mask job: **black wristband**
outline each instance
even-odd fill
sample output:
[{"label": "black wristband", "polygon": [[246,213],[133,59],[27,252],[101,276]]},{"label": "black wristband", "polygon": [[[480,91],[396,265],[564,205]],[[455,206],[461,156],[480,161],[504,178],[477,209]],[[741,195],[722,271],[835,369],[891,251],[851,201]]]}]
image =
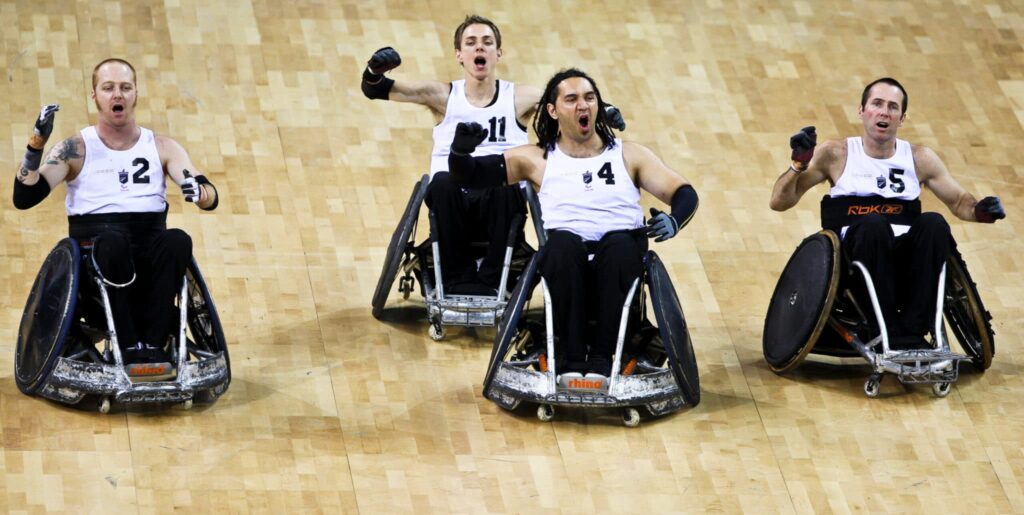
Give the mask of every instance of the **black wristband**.
[{"label": "black wristband", "polygon": [[27,145],[22,166],[26,169],[32,171],[38,170],[40,165],[43,152],[43,149],[36,149]]},{"label": "black wristband", "polygon": [[377,99],[388,100],[390,91],[394,84],[394,80],[386,77],[382,74],[374,74],[367,68],[363,71],[361,85],[362,91],[367,98],[371,99]]},{"label": "black wristband", "polygon": [[697,209],[699,205],[699,198],[694,188],[691,185],[687,184],[678,188],[674,194],[671,201],[672,211],[671,215],[676,221],[680,229],[689,223]]},{"label": "black wristband", "polygon": [[197,175],[194,177],[197,184],[202,185],[208,185],[214,192],[214,199],[212,204],[208,207],[203,207],[199,206],[201,210],[209,211],[213,211],[219,204],[219,194],[214,184],[207,179],[205,175]]},{"label": "black wristband", "polygon": [[32,185],[26,185],[16,179],[13,192],[13,202],[15,207],[20,210],[28,209],[36,205],[46,198],[51,190],[46,178],[40,176],[38,181]]}]

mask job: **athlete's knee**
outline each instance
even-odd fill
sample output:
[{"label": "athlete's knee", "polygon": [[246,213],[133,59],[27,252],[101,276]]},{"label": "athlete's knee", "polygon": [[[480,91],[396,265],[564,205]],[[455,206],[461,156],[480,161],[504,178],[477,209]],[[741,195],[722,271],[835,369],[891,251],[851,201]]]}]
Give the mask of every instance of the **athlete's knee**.
[{"label": "athlete's knee", "polygon": [[921,214],[913,224],[923,232],[935,236],[946,236],[950,235],[950,228],[948,223],[941,214],[934,212],[927,212]]},{"label": "athlete's knee", "polygon": [[432,207],[437,203],[447,203],[451,199],[457,195],[461,195],[461,190],[451,179],[449,172],[437,172],[431,179],[427,189],[426,200],[428,206]]},{"label": "athlete's knee", "polygon": [[574,272],[586,264],[586,247],[579,236],[568,231],[552,231],[549,235],[547,240],[544,258],[541,264],[541,272],[548,280],[557,279],[560,274]]},{"label": "athlete's knee", "polygon": [[92,254],[95,265],[102,277],[112,282],[120,284],[130,282],[134,274],[134,268],[131,253],[130,241],[123,233],[112,231],[107,231],[99,234],[93,240]]},{"label": "athlete's knee", "polygon": [[183,230],[177,228],[173,228],[165,231],[162,235],[163,244],[167,252],[172,256],[178,259],[186,260],[192,255],[193,243],[191,237]]}]

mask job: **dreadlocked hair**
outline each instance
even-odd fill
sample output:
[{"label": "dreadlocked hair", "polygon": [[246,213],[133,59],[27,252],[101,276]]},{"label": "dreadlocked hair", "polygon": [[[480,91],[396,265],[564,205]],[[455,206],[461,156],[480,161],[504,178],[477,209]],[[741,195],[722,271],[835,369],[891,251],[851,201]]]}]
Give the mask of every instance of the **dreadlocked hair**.
[{"label": "dreadlocked hair", "polygon": [[595,131],[600,138],[606,149],[614,146],[615,137],[608,123],[605,109],[607,105],[603,101],[599,90],[594,80],[584,72],[575,68],[569,68],[559,72],[552,77],[547,84],[534,115],[533,124],[534,131],[538,137],[537,146],[544,150],[545,159],[548,152],[554,149],[560,132],[557,121],[549,115],[546,108],[548,104],[555,105],[558,95],[558,85],[563,81],[570,78],[578,77],[586,79],[591,85],[597,97],[598,105],[597,114],[594,126]]}]

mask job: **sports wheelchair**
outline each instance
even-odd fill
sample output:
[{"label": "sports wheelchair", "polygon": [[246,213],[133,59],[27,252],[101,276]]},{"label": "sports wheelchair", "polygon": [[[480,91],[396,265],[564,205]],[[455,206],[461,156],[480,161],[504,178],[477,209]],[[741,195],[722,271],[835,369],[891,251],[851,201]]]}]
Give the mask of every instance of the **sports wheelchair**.
[{"label": "sports wheelchair", "polygon": [[[538,403],[537,417],[544,422],[553,419],[555,406],[621,408],[625,426],[636,427],[641,421],[639,407],[645,407],[651,415],[660,416],[700,403],[700,390],[697,363],[680,303],[663,263],[652,250],[644,256],[644,274],[633,281],[623,306],[610,378],[596,385],[587,380],[559,384],[555,361],[555,339],[550,295],[546,282],[539,276],[538,267],[545,251],[542,240],[540,252],[531,258],[513,291],[505,317],[499,325],[484,382],[483,395],[508,411],[516,409],[522,401]],[[527,304],[537,283],[542,286],[545,308],[543,323],[527,312]],[[652,324],[647,313],[647,295],[658,326]],[[636,328],[627,335],[627,327]]]},{"label": "sports wheelchair", "polygon": [[[56,245],[46,258],[32,286],[21,321],[15,355],[15,377],[18,388],[27,395],[36,395],[67,404],[77,404],[87,395],[99,397],[99,412],[109,413],[112,400],[126,404],[181,402],[184,408],[191,408],[194,399],[203,403],[213,402],[228,389],[231,377],[227,345],[216,309],[194,258],[188,265],[177,301],[180,315],[178,334],[171,337],[171,363],[132,365],[139,374],[129,374],[119,346],[106,284],[92,256],[90,241],[81,245],[74,238],[65,238]],[[95,289],[81,288],[83,280],[95,282]]]},{"label": "sports wheelchair", "polygon": [[[388,296],[397,278],[399,292],[406,301],[418,282],[426,306],[429,325],[428,333],[433,340],[440,341],[445,337],[445,326],[491,327],[497,324],[504,314],[509,296],[507,288],[522,271],[529,258],[537,252],[520,237],[525,223],[525,217],[517,216],[511,223],[499,287],[494,295],[469,292],[446,292],[442,279],[442,258],[437,238],[436,218],[433,212],[429,213],[430,237],[419,245],[415,243],[420,207],[426,196],[430,180],[429,175],[424,175],[414,187],[399,224],[392,236],[372,301],[372,313],[375,318],[381,319]],[[526,203],[534,216],[535,224],[540,224],[536,197],[531,188],[521,188],[521,193],[526,196]],[[486,250],[487,242],[473,242],[472,249],[481,253],[474,258],[480,258]]]},{"label": "sports wheelchair", "polygon": [[[775,288],[765,319],[763,335],[764,358],[775,373],[782,374],[794,368],[811,353],[838,358],[863,357],[874,370],[864,384],[865,395],[873,398],[879,395],[883,373],[894,374],[902,384],[931,384],[935,396],[945,397],[958,378],[959,362],[968,358],[981,372],[989,367],[994,353],[994,333],[991,326],[991,315],[985,309],[960,253],[953,242],[950,255],[939,276],[935,320],[931,335],[931,348],[902,350],[892,349],[870,274],[858,260],[847,264],[841,257],[839,238],[834,231],[825,229],[804,239],[790,258]],[[949,326],[967,355],[952,352],[947,337],[943,313]],[[868,299],[856,298],[853,288],[862,285],[866,288]]]}]

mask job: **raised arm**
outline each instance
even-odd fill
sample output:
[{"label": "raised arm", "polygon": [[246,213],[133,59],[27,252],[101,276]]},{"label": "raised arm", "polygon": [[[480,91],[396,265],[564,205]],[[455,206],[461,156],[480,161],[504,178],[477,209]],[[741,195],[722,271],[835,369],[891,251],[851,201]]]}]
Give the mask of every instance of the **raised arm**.
[{"label": "raised arm", "polygon": [[534,145],[523,145],[507,150],[504,154],[475,157],[471,155],[478,145],[487,137],[488,131],[476,122],[461,122],[457,124],[449,155],[449,169],[453,183],[464,188],[485,188],[513,184],[525,180],[539,188],[542,178],[542,151]]},{"label": "raised arm", "polygon": [[821,146],[816,148],[816,133],[814,127],[805,127],[790,139],[792,165],[775,181],[769,205],[774,211],[785,211],[796,205],[805,193],[813,187],[829,179],[831,168],[840,156],[843,149],[841,141],[826,141]]},{"label": "raised arm", "polygon": [[998,197],[987,197],[979,201],[962,187],[953,177],[937,154],[929,148],[924,146],[914,146],[913,153],[916,170],[921,184],[929,188],[950,210],[953,214],[962,220],[989,223],[1005,217],[1005,213]]},{"label": "raised arm", "polygon": [[215,187],[205,176],[197,171],[188,154],[182,146],[171,138],[157,135],[157,146],[164,170],[176,184],[180,185],[184,197],[187,202],[193,202],[201,209],[209,211],[215,209],[219,203],[219,196]]},{"label": "raised arm", "polygon": [[665,213],[655,208],[651,208],[651,217],[648,223],[647,234],[658,242],[674,237],[680,229],[689,223],[699,206],[699,198],[694,188],[684,177],[670,168],[648,148],[637,143],[623,142],[623,157],[630,172],[636,179],[637,185],[671,207],[671,214]]},{"label": "raised arm", "polygon": [[537,87],[526,85],[516,85],[515,94],[515,106],[517,115],[517,119],[524,127],[529,127],[532,119],[538,107],[543,91]]},{"label": "raised arm", "polygon": [[59,105],[51,104],[42,107],[40,113],[35,122],[33,135],[29,139],[24,159],[15,177],[15,184],[13,192],[13,203],[17,209],[27,209],[36,205],[46,198],[51,190],[67,177],[73,164],[80,166],[85,149],[80,136],[69,138],[52,148],[45,162],[41,163],[44,149],[53,128],[55,114],[59,109]]},{"label": "raised arm", "polygon": [[367,66],[362,75],[361,88],[367,98],[419,104],[427,107],[436,115],[443,117],[446,111],[448,95],[450,91],[450,84],[436,81],[397,81],[385,76],[386,72],[398,67],[401,63],[401,58],[397,51],[390,47],[385,47],[376,51],[367,62]]}]

